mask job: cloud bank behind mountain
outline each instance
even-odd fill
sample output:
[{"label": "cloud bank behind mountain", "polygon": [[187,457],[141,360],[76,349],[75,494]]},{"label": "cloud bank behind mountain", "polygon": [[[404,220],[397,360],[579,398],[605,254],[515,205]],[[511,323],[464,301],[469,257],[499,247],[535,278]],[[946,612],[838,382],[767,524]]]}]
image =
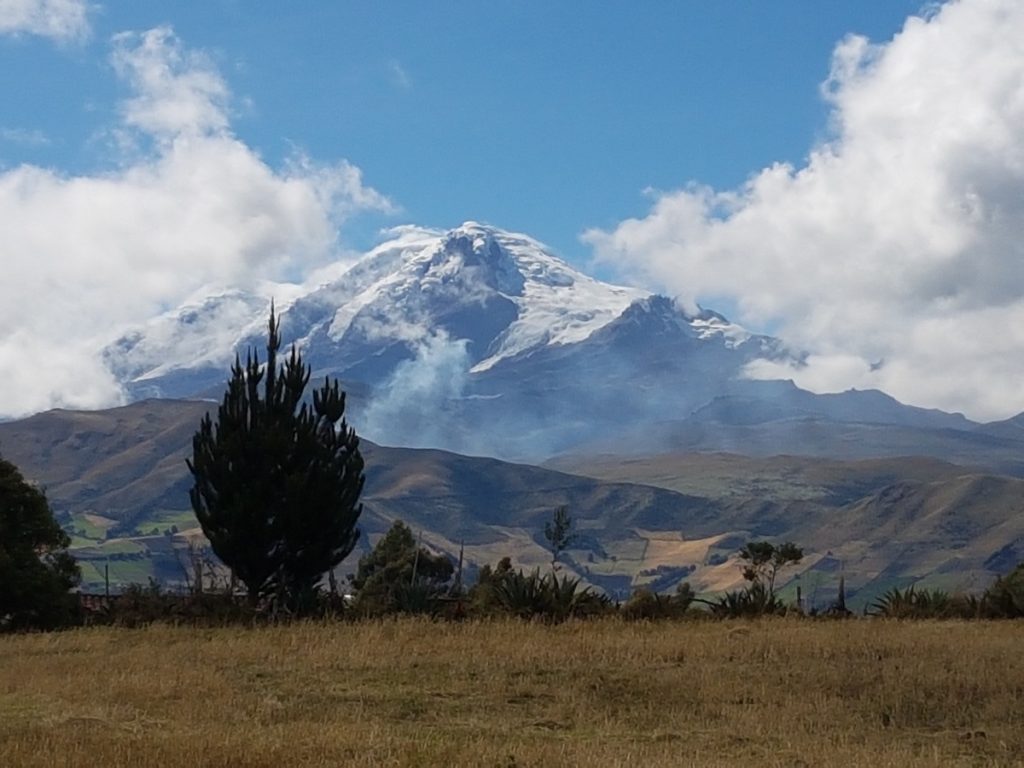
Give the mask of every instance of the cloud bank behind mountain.
[{"label": "cloud bank behind mountain", "polygon": [[202,52],[188,49],[169,27],[118,35],[111,42],[111,65],[128,92],[120,106],[120,120],[106,136],[120,159],[118,166],[88,175],[67,175],[53,169],[23,165],[0,171],[0,259],[5,269],[0,294],[0,370],[0,413],[11,416],[58,406],[89,408],[119,403],[121,392],[97,353],[128,323],[138,323],[217,285],[283,295],[288,290],[278,282],[301,281],[345,257],[338,230],[350,216],[364,210],[390,210],[391,202],[363,183],[360,170],[346,161],[321,166],[299,152],[282,168],[270,167],[255,150],[231,133],[232,92],[211,59]]},{"label": "cloud bank behind mountain", "polygon": [[1014,0],[959,0],[910,18],[892,41],[876,44],[854,35],[837,44],[822,92],[832,111],[829,138],[813,148],[801,168],[781,163],[754,173],[740,189],[718,190],[695,184],[657,194],[648,215],[584,235],[599,259],[645,285],[670,291],[689,304],[711,297],[733,300],[745,325],[768,329],[811,354],[801,366],[755,365],[754,376],[794,378],[799,385],[820,392],[877,387],[905,402],[963,412],[980,419],[1006,417],[1024,408],[1024,135],[1024,6]]}]

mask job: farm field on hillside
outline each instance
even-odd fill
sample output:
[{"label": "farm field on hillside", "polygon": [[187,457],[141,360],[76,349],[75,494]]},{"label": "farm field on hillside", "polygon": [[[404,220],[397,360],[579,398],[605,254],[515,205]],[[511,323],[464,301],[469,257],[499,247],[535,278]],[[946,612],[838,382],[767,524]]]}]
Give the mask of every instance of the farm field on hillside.
[{"label": "farm field on hillside", "polygon": [[1018,622],[763,621],[632,624],[610,620],[551,626],[513,622],[449,624],[402,619],[398,621],[211,629],[158,627],[137,630],[98,628],[51,634],[0,637],[0,765],[11,766],[497,766],[934,766],[1022,765],[1024,758],[1024,626]]}]

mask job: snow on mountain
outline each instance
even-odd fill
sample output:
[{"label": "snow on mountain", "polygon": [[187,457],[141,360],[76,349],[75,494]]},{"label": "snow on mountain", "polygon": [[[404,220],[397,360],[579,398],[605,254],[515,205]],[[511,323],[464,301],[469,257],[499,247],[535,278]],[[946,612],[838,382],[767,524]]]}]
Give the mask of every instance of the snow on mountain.
[{"label": "snow on mountain", "polygon": [[[256,329],[256,324],[265,324],[270,305],[270,297],[252,294],[236,290],[229,290],[208,296],[164,313],[124,335],[103,350],[104,362],[117,378],[137,390],[146,390],[148,381],[156,381],[182,371],[192,371],[215,367],[223,371],[230,364],[237,344]],[[148,394],[162,394],[158,389]]]},{"label": "snow on mountain", "polygon": [[469,222],[446,233],[409,227],[395,231],[396,237],[374,249],[340,279],[296,303],[295,314],[306,314],[305,344],[313,344],[317,338],[337,344],[400,341],[413,345],[441,330],[451,339],[467,339],[474,370],[485,370],[498,361],[541,345],[570,343],[581,340],[619,315],[633,300],[648,295],[644,291],[605,284],[576,271],[529,237]]},{"label": "snow on mountain", "polygon": [[[379,380],[400,360],[415,357],[418,349],[440,334],[446,341],[463,341],[473,370],[485,371],[499,361],[542,346],[579,342],[620,315],[633,301],[648,296],[646,291],[606,284],[578,272],[532,238],[469,222],[447,232],[414,227],[392,229],[390,239],[373,249],[338,278],[309,292],[297,293],[295,286],[277,286],[295,295],[283,305],[278,296],[285,335],[311,355],[317,368],[341,372],[353,367],[367,379]],[[191,371],[225,366],[236,350],[250,344],[260,346],[271,295],[225,291],[172,310],[123,336],[103,352],[110,369],[133,390],[159,395],[159,380]],[[161,394],[188,394],[173,386],[174,391]]]},{"label": "snow on mountain", "polygon": [[[462,344],[471,373],[482,373],[504,360],[520,357],[540,348],[579,343],[619,318],[634,302],[650,300],[648,291],[604,283],[574,269],[532,238],[470,221],[448,232],[409,226],[392,229],[388,240],[373,249],[333,281],[310,290],[277,284],[255,294],[234,290],[215,293],[167,312],[118,339],[103,352],[108,366],[133,394],[190,395],[179,385],[185,373],[226,367],[236,351],[251,345],[260,348],[270,301],[275,292],[286,339],[295,341],[319,370],[346,374],[369,383],[380,381],[401,361],[415,358],[425,347],[437,342]],[[707,310],[691,318],[672,307],[673,321],[688,327],[687,333],[704,340],[719,338],[732,348],[750,339],[748,331]],[[185,376],[192,386],[195,376]]]},{"label": "snow on mountain", "polygon": [[495,243],[513,260],[518,272],[524,279],[517,303],[518,316],[499,337],[490,355],[475,365],[473,371],[486,370],[502,359],[515,356],[538,346],[569,344],[581,341],[620,315],[631,302],[649,295],[645,291],[605,284],[576,271],[563,262],[550,256],[539,242],[522,235],[495,233],[491,242],[487,244],[488,232],[477,227],[468,231],[473,238],[473,248],[493,249]]},{"label": "snow on mountain", "polygon": [[[607,284],[579,272],[532,238],[470,221],[448,232],[404,226],[331,281],[312,289],[278,285],[261,292],[222,291],[172,310],[117,340],[105,350],[106,361],[132,398],[215,396],[223,387],[234,353],[264,347],[269,301],[275,290],[285,343],[296,342],[317,377],[327,374],[341,379],[350,394],[351,416],[370,439],[395,445],[440,447],[496,455],[526,455],[531,451],[561,449],[613,426],[683,417],[721,393],[732,392],[750,361],[787,355],[778,340],[752,334],[710,310],[687,314],[671,299],[633,288]],[[499,431],[504,445],[493,444]]]},{"label": "snow on mountain", "polygon": [[962,418],[910,409],[876,392],[820,396],[800,391],[790,382],[752,380],[745,374],[757,360],[800,361],[778,338],[754,334],[707,309],[688,314],[671,299],[633,288],[611,285],[582,274],[528,236],[470,222],[449,231],[403,226],[349,267],[332,265],[333,279],[320,286],[270,285],[251,291],[211,291],[136,328],[107,347],[103,357],[132,400],[150,397],[217,397],[222,391],[234,353],[265,346],[266,322],[272,296],[279,311],[285,343],[296,342],[317,378],[326,374],[340,378],[349,396],[349,417],[363,435],[382,444],[445,448],[464,453],[534,459],[583,445],[628,444],[632,434],[642,446],[675,423],[686,433],[733,435],[736,429],[768,423],[788,429],[806,423],[892,425],[917,429],[963,429]]}]

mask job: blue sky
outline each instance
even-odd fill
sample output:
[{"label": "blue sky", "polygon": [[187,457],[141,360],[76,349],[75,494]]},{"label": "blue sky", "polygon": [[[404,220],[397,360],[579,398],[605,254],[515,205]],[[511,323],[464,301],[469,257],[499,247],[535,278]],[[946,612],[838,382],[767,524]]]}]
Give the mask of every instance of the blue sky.
[{"label": "blue sky", "polygon": [[101,171],[122,160],[100,137],[115,124],[118,103],[126,91],[110,67],[110,38],[121,32],[170,25],[184,45],[210,54],[231,90],[232,127],[236,134],[276,167],[298,146],[322,162],[345,158],[362,169],[366,182],[390,197],[401,212],[352,224],[349,236],[354,245],[365,245],[379,224],[403,221],[444,228],[472,218],[532,234],[578,262],[589,255],[577,238],[586,227],[607,227],[647,209],[646,188],[671,189],[693,179],[717,187],[734,186],[765,165],[782,159],[798,163],[827,129],[826,106],[819,93],[835,43],[852,31],[876,40],[890,39],[921,3],[896,1],[732,3],[486,2],[281,2],[109,0],[92,8],[88,38],[55,45],[49,38],[27,35],[0,37],[0,127],[8,138],[0,142],[0,164],[35,163],[73,173]]},{"label": "blue sky", "polygon": [[716,309],[755,331],[770,331],[806,356],[798,368],[760,361],[749,375],[790,378],[816,392],[878,388],[906,402],[996,420],[1024,410],[1024,32],[1024,4],[1020,0],[692,2],[263,2],[235,0],[0,0],[0,329],[0,417],[56,406],[87,407],[116,403],[121,392],[98,354],[108,342],[155,315],[231,287],[281,296],[284,283],[311,285],[334,276],[389,226],[410,223],[442,229],[472,219],[531,234],[589,272]]}]

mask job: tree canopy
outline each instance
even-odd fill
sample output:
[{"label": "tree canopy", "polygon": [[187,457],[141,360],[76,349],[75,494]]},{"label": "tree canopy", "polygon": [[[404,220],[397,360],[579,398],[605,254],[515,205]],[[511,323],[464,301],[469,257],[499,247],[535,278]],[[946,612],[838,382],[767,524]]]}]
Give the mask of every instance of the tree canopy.
[{"label": "tree canopy", "polygon": [[64,625],[72,620],[77,610],[77,598],[69,592],[79,581],[78,565],[66,550],[70,542],[67,535],[56,522],[43,492],[26,481],[15,465],[0,458],[0,629],[52,628]]},{"label": "tree canopy", "polygon": [[803,550],[790,541],[777,545],[764,541],[751,541],[740,551],[739,556],[744,563],[743,576],[754,587],[763,588],[768,598],[774,598],[776,580],[779,572],[788,565],[799,563],[803,557]]},{"label": "tree canopy", "polygon": [[551,520],[545,523],[544,530],[544,535],[552,554],[552,571],[557,570],[557,562],[560,555],[576,541],[576,535],[573,531],[573,521],[567,506],[562,505],[554,510]]},{"label": "tree canopy", "polygon": [[435,554],[418,545],[409,526],[397,519],[374,548],[360,559],[353,583],[356,593],[356,612],[372,615],[396,612],[429,612],[439,596],[446,593],[455,569],[450,559],[443,554]]},{"label": "tree canopy", "polygon": [[353,549],[360,533],[356,525],[362,509],[359,499],[365,479],[358,437],[344,420],[345,394],[329,377],[313,394],[311,404],[302,400],[311,372],[294,345],[287,360],[278,368],[277,355],[281,342],[279,323],[272,308],[269,322],[266,366],[261,366],[256,352],[250,349],[244,367],[237,356],[216,420],[207,413],[193,439],[193,457],[187,463],[195,481],[190,493],[193,510],[215,553],[245,585],[253,602],[272,596],[294,611],[309,601],[323,575],[340,563]]}]

